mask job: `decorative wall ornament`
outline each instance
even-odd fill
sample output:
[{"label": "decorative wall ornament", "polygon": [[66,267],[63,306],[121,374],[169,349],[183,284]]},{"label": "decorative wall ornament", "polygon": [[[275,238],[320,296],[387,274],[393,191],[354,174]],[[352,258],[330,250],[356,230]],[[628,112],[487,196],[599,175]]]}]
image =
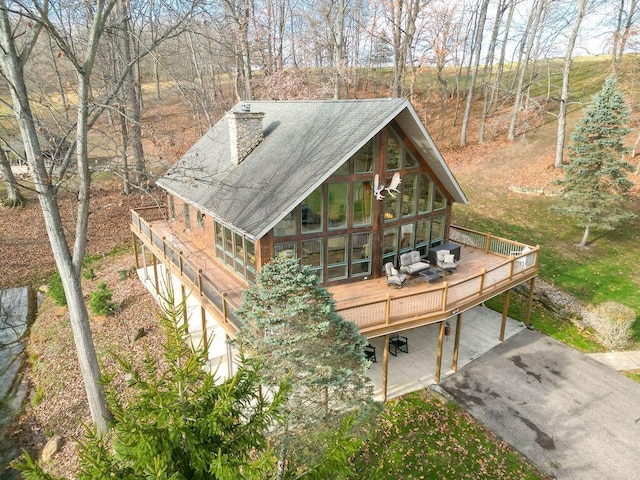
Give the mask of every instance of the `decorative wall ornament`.
[{"label": "decorative wall ornament", "polygon": [[[377,173],[374,178],[374,195],[377,200],[382,200],[386,197],[381,193],[386,190],[392,198],[396,198],[398,193],[400,193],[397,187],[398,187],[401,182],[400,174],[398,172],[394,173],[394,174],[388,187],[385,187],[385,185],[379,183],[379,176]],[[395,194],[392,192],[396,192]]]}]

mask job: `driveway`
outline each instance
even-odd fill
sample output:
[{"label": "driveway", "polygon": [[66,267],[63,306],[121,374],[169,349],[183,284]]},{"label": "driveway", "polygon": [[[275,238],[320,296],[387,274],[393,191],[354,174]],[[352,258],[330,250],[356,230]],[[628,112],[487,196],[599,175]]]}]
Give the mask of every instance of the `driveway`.
[{"label": "driveway", "polygon": [[533,331],[523,330],[445,379],[441,384],[469,413],[525,455],[546,474],[563,480],[574,479],[579,480],[597,479],[634,480],[640,478],[640,385],[612,369],[550,338]]}]

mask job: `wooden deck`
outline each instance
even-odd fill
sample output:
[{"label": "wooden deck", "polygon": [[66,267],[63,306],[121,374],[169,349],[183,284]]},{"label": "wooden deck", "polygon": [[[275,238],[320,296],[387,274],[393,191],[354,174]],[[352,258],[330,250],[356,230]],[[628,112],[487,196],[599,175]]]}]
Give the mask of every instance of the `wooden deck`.
[{"label": "wooden deck", "polygon": [[[335,299],[338,312],[346,319],[357,324],[364,335],[371,338],[438,322],[464,311],[537,276],[538,270],[538,246],[522,256],[510,256],[511,252],[523,250],[524,244],[481,233],[452,226],[452,240],[462,245],[461,260],[455,272],[431,283],[426,283],[419,275],[409,279],[401,290],[387,286],[385,277],[329,287]],[[201,304],[223,327],[232,336],[240,325],[235,313],[242,301],[242,293],[248,285],[233,272],[173,230],[157,209],[131,211],[131,230],[147,250],[153,254],[152,262],[160,261],[170,268],[186,287],[200,296]]]}]

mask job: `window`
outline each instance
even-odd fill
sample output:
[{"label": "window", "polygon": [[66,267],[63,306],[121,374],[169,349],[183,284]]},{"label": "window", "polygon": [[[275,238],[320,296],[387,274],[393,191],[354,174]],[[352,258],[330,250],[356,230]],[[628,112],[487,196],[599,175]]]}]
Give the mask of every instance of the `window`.
[{"label": "window", "polygon": [[400,141],[396,135],[390,131],[389,134],[387,148],[387,170],[399,170],[401,167],[401,154]]},{"label": "window", "polygon": [[347,216],[347,210],[349,191],[349,183],[335,183],[328,185],[328,228],[331,229],[346,228],[348,219]]},{"label": "window", "polygon": [[401,226],[400,229],[401,233],[400,244],[400,252],[403,253],[413,250],[414,245],[415,233],[415,226],[412,222]]},{"label": "window", "polygon": [[327,280],[337,280],[347,278],[347,235],[342,235],[327,238]]},{"label": "window", "polygon": [[371,233],[359,233],[357,234],[353,234],[352,239],[351,262],[351,277],[365,276],[371,274]]},{"label": "window", "polygon": [[319,282],[322,282],[323,276],[323,240],[321,239],[302,240],[302,264],[311,267],[311,269],[317,276]]},{"label": "window", "polygon": [[175,201],[173,196],[169,195],[168,197],[169,213],[170,220],[175,220],[176,216],[175,211]]},{"label": "window", "polygon": [[[385,215],[384,213],[385,222],[393,221],[398,219],[400,201],[399,203],[399,196],[394,192],[384,192],[385,200]],[[389,176],[386,180],[387,187],[391,182],[393,176]]]},{"label": "window", "polygon": [[323,202],[322,187],[318,187],[303,201],[300,208],[301,216],[301,234],[321,232],[323,228]]},{"label": "window", "polygon": [[418,163],[414,155],[407,149],[405,149],[405,168],[414,168],[418,167]]},{"label": "window", "polygon": [[184,222],[186,231],[189,232],[191,227],[190,220],[190,214],[189,205],[185,203],[183,205]]},{"label": "window", "polygon": [[375,137],[372,139],[358,151],[354,157],[354,173],[358,174],[363,173],[373,173],[375,166]]},{"label": "window", "polygon": [[441,244],[444,238],[445,216],[441,216],[435,217],[432,219],[431,236],[431,240],[430,242],[431,246],[436,246]]},{"label": "window", "polygon": [[283,243],[274,244],[274,257],[281,255],[291,258],[297,258],[297,251],[295,242],[287,242]]},{"label": "window", "polygon": [[204,219],[205,215],[199,210],[197,212],[197,224],[200,230],[203,230],[204,228]]},{"label": "window", "polygon": [[416,228],[416,248],[420,253],[421,257],[426,257],[428,253],[429,242],[430,236],[430,219],[423,219],[417,221]]},{"label": "window", "polygon": [[234,264],[235,271],[239,273],[244,277],[244,272],[245,252],[243,239],[243,235],[239,234],[238,232],[234,232],[234,248],[235,266]]},{"label": "window", "polygon": [[387,263],[387,262],[391,262],[395,265],[397,265],[397,243],[398,227],[392,227],[384,229],[383,248],[383,265]]},{"label": "window", "polygon": [[333,174],[335,176],[340,176],[349,175],[350,171],[350,163],[351,162],[347,161],[339,167]]},{"label": "window", "polygon": [[246,255],[245,259],[246,269],[246,280],[252,283],[256,282],[255,281],[256,266],[255,247],[254,242],[246,238],[245,239],[245,243]]},{"label": "window", "polygon": [[435,192],[433,204],[433,209],[436,210],[440,210],[446,208],[447,202],[446,198],[438,188],[435,188]]},{"label": "window", "polygon": [[416,204],[417,198],[416,194],[417,190],[418,176],[414,174],[406,174],[402,181],[403,186],[402,189],[402,212],[404,217],[412,216],[416,214]]},{"label": "window", "polygon": [[225,261],[226,265],[232,268],[234,264],[233,261],[233,231],[228,227],[224,225],[224,245]]},{"label": "window", "polygon": [[418,203],[419,207],[418,210],[420,214],[427,213],[431,211],[431,196],[433,188],[433,184],[429,176],[423,173],[419,177],[419,188]]},{"label": "window", "polygon": [[295,211],[291,211],[274,227],[274,236],[290,236],[296,234],[296,230]]},{"label": "window", "polygon": [[224,259],[224,238],[223,225],[218,222],[214,222],[214,236],[216,251],[216,257],[222,260]]},{"label": "window", "polygon": [[354,191],[353,196],[353,226],[372,225],[373,206],[372,183],[371,181],[367,181],[363,182],[354,182],[353,187]]}]

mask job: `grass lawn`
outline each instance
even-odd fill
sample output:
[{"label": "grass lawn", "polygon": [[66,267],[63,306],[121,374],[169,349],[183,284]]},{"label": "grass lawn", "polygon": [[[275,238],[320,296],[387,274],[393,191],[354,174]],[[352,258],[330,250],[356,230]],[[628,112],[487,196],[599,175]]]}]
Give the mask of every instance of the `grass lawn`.
[{"label": "grass lawn", "polygon": [[422,392],[416,392],[402,398],[388,402],[378,420],[377,427],[355,459],[353,468],[358,475],[350,478],[385,479],[539,479],[546,478],[507,444],[499,440],[454,404],[444,405]]}]

